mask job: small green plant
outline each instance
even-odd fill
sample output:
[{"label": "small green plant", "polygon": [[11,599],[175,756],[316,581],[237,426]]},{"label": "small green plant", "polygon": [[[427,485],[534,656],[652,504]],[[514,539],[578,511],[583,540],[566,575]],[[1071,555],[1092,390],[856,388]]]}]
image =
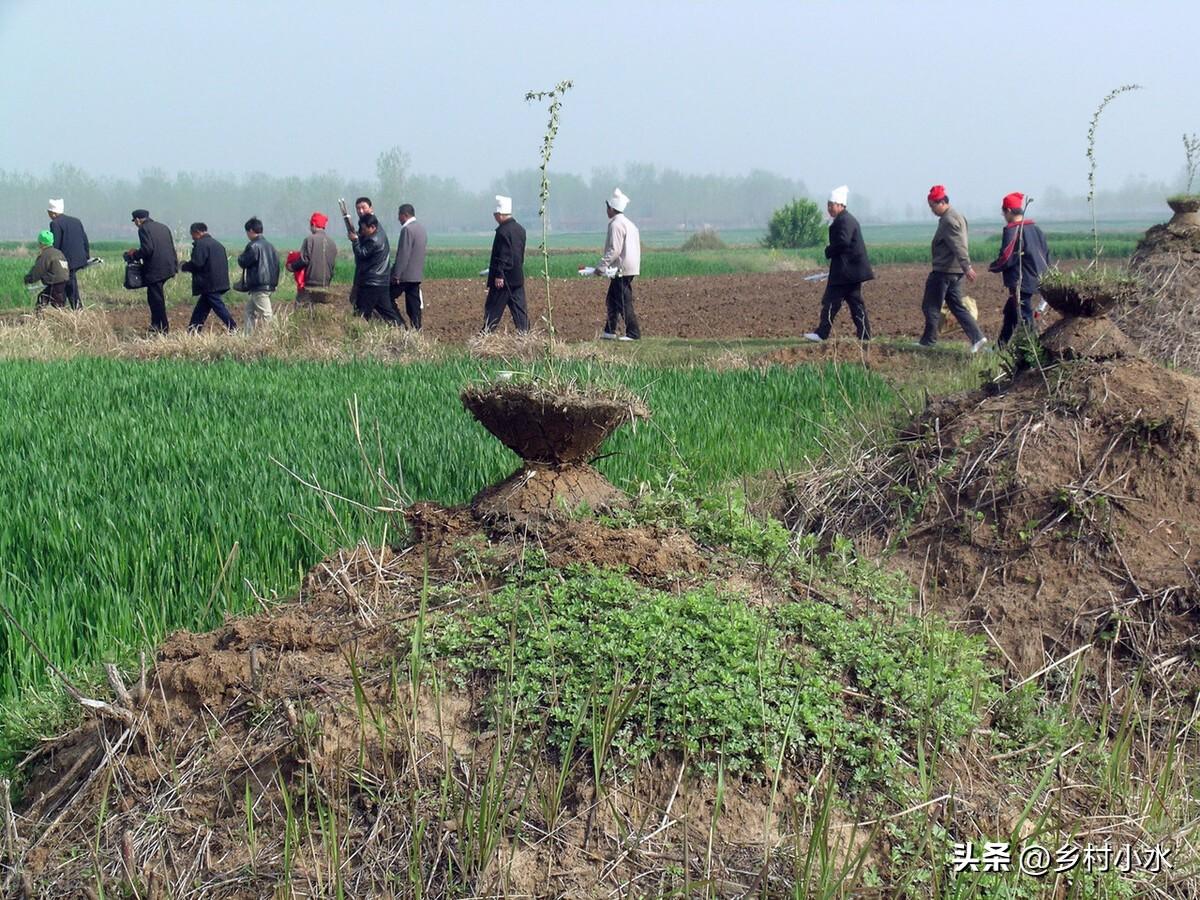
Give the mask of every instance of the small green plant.
[{"label": "small green plant", "polygon": [[794,200],[789,204],[774,211],[768,224],[768,232],[763,241],[764,247],[772,249],[793,249],[817,246],[823,239],[822,217],[819,209],[813,201],[806,199]]},{"label": "small green plant", "polygon": [[554,142],[558,129],[563,95],[574,86],[572,80],[562,80],[551,91],[528,91],[524,97],[527,102],[539,102],[545,99],[550,99],[548,110],[549,116],[541,147],[539,209],[542,228],[542,239],[540,247],[543,258],[543,275],[546,289],[547,305],[547,327],[548,331],[547,356],[552,353],[554,333],[549,266],[548,227],[548,216],[547,211],[550,189],[548,170]]},{"label": "small green plant", "polygon": [[1200,137],[1196,134],[1189,135],[1185,133],[1182,137],[1186,160],[1186,184],[1184,193],[1187,197],[1192,195],[1192,189],[1198,166],[1200,166]]},{"label": "small green plant", "polygon": [[1092,117],[1087,135],[1087,158],[1089,162],[1089,170],[1088,181],[1089,185],[1088,198],[1092,221],[1092,232],[1095,251],[1094,258],[1099,260],[1100,252],[1100,246],[1095,204],[1095,184],[1096,158],[1095,154],[1096,134],[1100,117],[1107,105],[1118,96],[1124,93],[1142,89],[1142,85],[1134,84],[1126,84],[1118,87],[1109,92],[1103,99]]}]

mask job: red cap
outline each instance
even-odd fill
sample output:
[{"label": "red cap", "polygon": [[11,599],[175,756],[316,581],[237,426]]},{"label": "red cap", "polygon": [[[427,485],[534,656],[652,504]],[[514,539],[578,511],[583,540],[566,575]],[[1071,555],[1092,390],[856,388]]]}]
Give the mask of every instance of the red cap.
[{"label": "red cap", "polygon": [[314,212],[310,218],[310,224],[319,228],[325,228],[328,222],[328,217],[319,212]]},{"label": "red cap", "polygon": [[946,200],[947,194],[944,185],[934,185],[930,190],[928,196],[928,201],[931,202]]},{"label": "red cap", "polygon": [[1002,203],[1002,210],[1012,210],[1019,211],[1023,209],[1024,205],[1024,195],[1019,192],[1012,192],[1004,197]]}]

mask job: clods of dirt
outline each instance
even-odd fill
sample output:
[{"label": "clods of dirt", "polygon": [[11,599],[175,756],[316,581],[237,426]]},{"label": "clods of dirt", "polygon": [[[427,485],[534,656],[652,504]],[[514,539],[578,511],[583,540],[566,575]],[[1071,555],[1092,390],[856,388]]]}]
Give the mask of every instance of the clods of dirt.
[{"label": "clods of dirt", "polygon": [[1136,355],[1136,349],[1133,344],[1107,316],[1093,317],[1072,316],[1062,319],[1042,333],[1040,341],[1052,361],[1067,361],[1079,359],[1106,360]]}]

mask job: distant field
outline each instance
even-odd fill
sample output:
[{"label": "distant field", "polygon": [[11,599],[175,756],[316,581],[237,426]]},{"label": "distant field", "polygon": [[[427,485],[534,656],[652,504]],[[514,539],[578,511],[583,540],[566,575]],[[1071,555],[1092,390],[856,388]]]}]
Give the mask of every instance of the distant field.
[{"label": "distant field", "polygon": [[[817,269],[826,266],[821,247],[794,251],[766,250],[758,246],[734,246],[719,251],[685,251],[647,242],[642,265],[642,278],[675,277]],[[93,246],[93,252],[106,260],[104,264],[84,270],[80,275],[81,289],[87,301],[143,303],[145,291],[127,292],[122,288],[123,266],[120,253],[128,244],[104,241]],[[891,242],[868,237],[869,256],[874,264],[927,263],[932,226],[886,226]],[[427,259],[426,280],[477,278],[488,263],[487,243],[473,248],[448,246],[437,236]],[[21,280],[32,264],[32,245],[0,245],[0,309],[32,306],[32,295]],[[594,250],[552,249],[550,263],[551,277],[571,277],[582,266],[595,264],[604,237],[597,234]],[[1049,231],[1050,250],[1061,260],[1086,258],[1092,254],[1092,238],[1086,231]],[[1142,231],[1121,231],[1102,234],[1102,256],[1113,260],[1131,255]],[[993,234],[973,241],[973,258],[984,264],[998,253],[999,235]],[[185,302],[190,295],[190,277],[183,273],[168,284],[168,303]],[[336,280],[343,284],[351,281],[353,268],[348,243],[342,238]],[[527,273],[541,272],[541,256],[531,245],[526,260]],[[294,284],[290,276],[284,276],[277,297],[283,300],[295,298]],[[243,248],[243,240],[225,242],[233,257]],[[299,245],[280,240],[275,244],[281,252]],[[585,235],[564,236],[581,243]],[[901,235],[920,240],[896,240]]]}]

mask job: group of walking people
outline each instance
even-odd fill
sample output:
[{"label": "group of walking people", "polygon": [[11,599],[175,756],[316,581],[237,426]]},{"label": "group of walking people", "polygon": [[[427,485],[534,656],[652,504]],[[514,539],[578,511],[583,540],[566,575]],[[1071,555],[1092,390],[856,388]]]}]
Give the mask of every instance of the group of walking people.
[{"label": "group of walking people", "polygon": [[[988,342],[971,310],[963,302],[963,282],[973,282],[978,277],[970,258],[967,219],[952,206],[945,186],[933,185],[926,198],[931,212],[939,221],[931,244],[932,268],[926,280],[921,307],[925,326],[919,344],[928,348],[938,341],[943,308],[953,315],[966,335],[973,353],[981,351]],[[831,220],[825,254],[830,266],[817,329],[804,337],[817,343],[830,338],[834,319],[844,303],[848,305],[858,338],[864,341],[871,339],[869,319],[862,293],[862,284],[874,279],[859,223],[847,209],[849,190],[844,184],[831,191],[826,207]],[[1033,296],[1038,291],[1040,278],[1051,262],[1045,235],[1033,220],[1025,219],[1025,196],[1018,191],[1005,196],[1000,205],[1005,224],[999,254],[989,266],[991,272],[1000,273],[1009,292],[998,342],[1002,346],[1009,342],[1019,325],[1032,326],[1034,321]]]},{"label": "group of walking people", "polygon": [[[345,222],[356,268],[349,300],[356,314],[368,320],[377,318],[392,326],[422,327],[424,303],[422,286],[428,236],[409,202],[398,207],[399,234],[395,256],[369,197],[356,199],[357,225],[346,211]],[[211,313],[231,332],[238,327],[223,298],[231,288],[227,251],[202,221],[191,224],[192,257],[179,265],[171,231],[142,208],[131,215],[138,232],[139,246],[124,252],[125,261],[139,266],[151,314],[151,332],[169,332],[164,285],[179,269],[192,275],[191,293],[196,299],[188,331],[201,330]],[[938,223],[931,245],[932,267],[925,284],[921,307],[924,323],[921,346],[937,343],[944,309],[958,321],[975,353],[989,342],[964,300],[963,287],[977,278],[969,253],[968,222],[952,205],[944,185],[934,185],[926,200]],[[866,341],[873,336],[861,287],[875,278],[858,220],[848,211],[849,188],[843,184],[832,191],[825,207],[831,219],[825,255],[830,265],[816,330],[804,336],[816,342],[828,340],[841,305],[848,305],[858,339]],[[1033,220],[1025,219],[1025,195],[1015,191],[1002,198],[1001,209],[1005,224],[1000,250],[988,270],[1000,274],[1009,293],[998,343],[1006,345],[1020,325],[1033,325],[1033,297],[1051,260],[1045,236]],[[596,267],[582,271],[609,278],[602,339],[634,341],[641,337],[632,284],[640,272],[640,234],[625,212],[630,199],[617,187],[605,202],[608,221],[604,251]],[[525,230],[512,215],[512,198],[497,194],[493,215],[496,225],[488,266],[482,332],[495,331],[507,308],[518,333],[530,330],[524,287]],[[81,307],[76,273],[88,264],[91,250],[81,221],[65,214],[63,199],[49,201],[50,228],[38,234],[41,251],[25,280],[44,284],[37,305]],[[243,325],[248,333],[272,320],[271,294],[278,288],[281,267],[277,250],[265,237],[263,222],[255,216],[244,223],[247,245],[236,260],[243,274],[233,289],[248,294]],[[314,211],[301,250],[289,253],[284,267],[297,278],[297,300],[316,299],[332,285],[338,248],[326,231],[328,216]],[[404,313],[396,304],[404,297]]]},{"label": "group of walking people", "polygon": [[[135,209],[130,216],[138,234],[138,246],[123,253],[127,266],[136,267],[137,278],[125,284],[145,288],[152,333],[170,333],[164,285],[180,271],[191,274],[191,292],[196,300],[187,330],[200,331],[213,313],[231,333],[239,328],[224,299],[230,289],[247,293],[243,329],[249,333],[273,319],[271,296],[278,286],[281,269],[278,251],[265,236],[263,222],[255,216],[244,223],[247,245],[236,260],[242,271],[241,279],[231,287],[227,249],[209,231],[205,222],[193,222],[189,229],[192,241],[191,257],[180,265],[171,229],[152,218],[148,209]],[[395,255],[369,196],[355,200],[356,224],[347,210],[344,217],[356,268],[349,298],[356,315],[419,330],[423,324],[424,297],[422,290],[428,236],[409,202],[398,208],[399,233]],[[603,338],[635,341],[641,337],[631,287],[640,267],[640,239],[637,227],[623,214],[630,199],[617,188],[606,202],[608,228],[603,255],[593,272],[610,278]],[[511,197],[497,195],[493,215],[496,225],[488,268],[482,332],[495,331],[507,308],[518,333],[530,330],[524,287],[525,229],[513,218]],[[49,201],[50,228],[39,235],[40,252],[25,281],[44,284],[37,305],[82,307],[75,273],[90,262],[88,238],[79,219],[64,214],[64,200]],[[298,250],[288,254],[284,266],[297,280],[297,301],[315,300],[329,292],[339,248],[326,231],[329,218],[316,211],[309,217],[309,233]],[[404,297],[404,313],[396,304]]]}]

